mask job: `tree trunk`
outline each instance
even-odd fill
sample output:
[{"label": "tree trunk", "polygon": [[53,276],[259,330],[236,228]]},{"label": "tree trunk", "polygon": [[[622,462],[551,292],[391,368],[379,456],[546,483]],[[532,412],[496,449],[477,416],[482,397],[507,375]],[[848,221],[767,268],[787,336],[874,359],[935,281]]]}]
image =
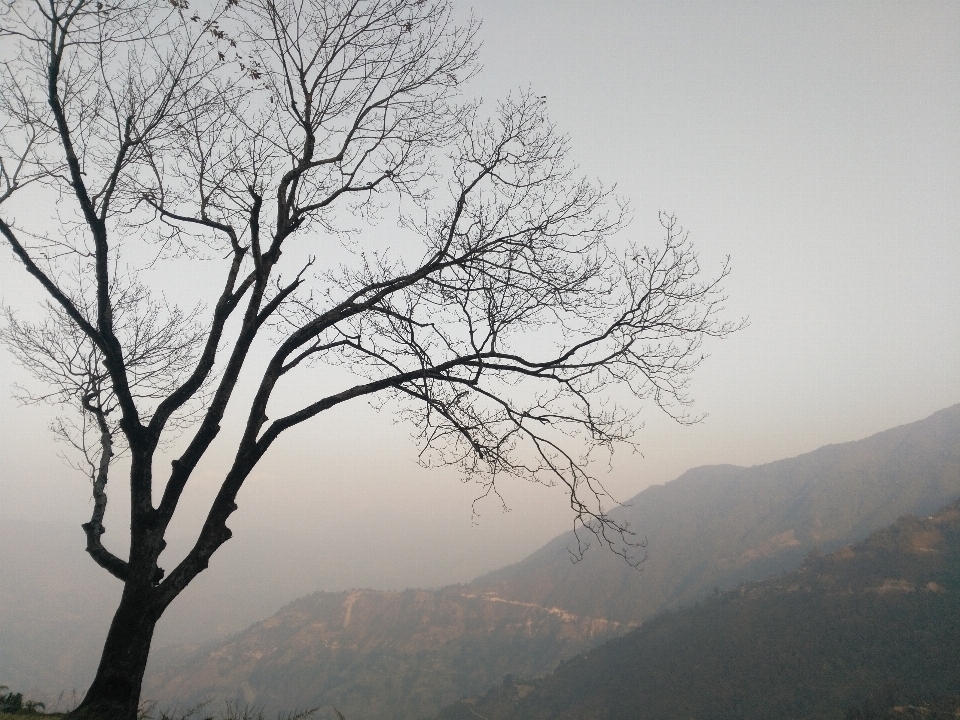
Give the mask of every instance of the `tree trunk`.
[{"label": "tree trunk", "polygon": [[110,627],[96,675],[81,704],[66,717],[70,720],[136,720],[139,706],[141,687],[155,626],[162,612],[150,588],[135,588],[128,581]]}]

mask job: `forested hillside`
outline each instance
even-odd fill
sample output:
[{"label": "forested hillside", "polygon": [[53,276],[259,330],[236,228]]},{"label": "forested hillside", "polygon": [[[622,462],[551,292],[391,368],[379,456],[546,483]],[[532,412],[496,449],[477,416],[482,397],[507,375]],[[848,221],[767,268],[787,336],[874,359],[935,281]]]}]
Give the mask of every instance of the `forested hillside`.
[{"label": "forested hillside", "polygon": [[145,696],[186,707],[212,697],[231,699],[275,710],[322,706],[317,718],[335,718],[334,705],[349,718],[419,718],[433,713],[456,698],[483,691],[512,671],[535,675],[551,670],[557,661],[621,633],[626,629],[600,618],[579,617],[556,609],[511,602],[458,585],[437,591],[413,590],[390,592],[367,590],[339,593],[317,593],[291,603],[274,616],[255,625],[227,642],[167,659],[166,668],[152,675]]},{"label": "forested hillside", "polygon": [[640,573],[597,547],[576,565],[569,561],[570,535],[560,536],[525,561],[461,587],[393,593],[319,593],[296,602],[233,639],[201,648],[177,648],[158,651],[147,674],[146,697],[167,704],[206,698],[230,698],[260,703],[276,709],[335,704],[349,716],[371,720],[411,720],[433,713],[464,695],[481,692],[507,675],[534,676],[550,671],[557,663],[671,607],[700,600],[716,591],[796,569],[814,547],[826,551],[861,539],[907,512],[925,515],[960,496],[960,405],[920,421],[856,442],[830,446],[802,456],[752,468],[717,466],[694,469],[669,484],[644,490],[621,511],[647,540],[649,556]]},{"label": "forested hillside", "polygon": [[859,441],[827,446],[800,456],[754,467],[714,466],[694,468],[672,482],[644,490],[617,512],[648,544],[648,557],[640,574],[632,571],[617,557],[599,547],[591,548],[583,562],[571,564],[567,549],[576,542],[571,533],[560,536],[523,561],[480,578],[473,584],[488,587],[504,597],[630,622],[648,619],[661,610],[692,602],[713,591],[795,569],[812,549],[827,551],[857,541],[908,513],[926,515],[960,496],[960,404],[918,422],[888,430]]},{"label": "forested hillside", "polygon": [[953,503],[929,519],[907,516],[861,543],[844,548],[828,556],[811,555],[797,571],[718,594],[694,606],[659,616],[638,630],[562,665],[555,673],[540,680],[506,682],[483,697],[461,702],[441,712],[441,720],[519,720],[614,719],[705,720],[767,718],[807,720],[862,716],[863,703],[885,703],[889,707],[960,694],[960,503]]}]

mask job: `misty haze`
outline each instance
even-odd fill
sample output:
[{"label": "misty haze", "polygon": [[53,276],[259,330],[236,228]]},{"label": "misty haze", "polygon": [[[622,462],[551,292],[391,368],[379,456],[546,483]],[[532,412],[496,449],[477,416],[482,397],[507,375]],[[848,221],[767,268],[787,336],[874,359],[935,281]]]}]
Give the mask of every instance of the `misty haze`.
[{"label": "misty haze", "polygon": [[111,720],[311,716],[323,720],[421,720],[624,718],[946,719],[960,711],[960,5],[949,2],[526,2],[439,0],[7,1],[0,13],[0,382],[0,720],[29,715]]}]

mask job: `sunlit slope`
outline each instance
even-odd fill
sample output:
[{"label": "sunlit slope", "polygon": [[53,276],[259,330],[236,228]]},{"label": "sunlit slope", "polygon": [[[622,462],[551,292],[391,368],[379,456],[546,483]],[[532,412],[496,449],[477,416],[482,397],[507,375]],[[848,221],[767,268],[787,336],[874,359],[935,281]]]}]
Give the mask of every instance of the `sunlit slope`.
[{"label": "sunlit slope", "polygon": [[750,583],[646,623],[642,628],[562,665],[554,674],[540,680],[505,683],[481,698],[460,703],[442,712],[442,720],[466,720],[477,716],[500,720],[559,720],[567,718],[689,720],[772,718],[793,719],[842,718],[847,709],[873,697],[887,697],[891,703],[907,703],[960,694],[960,503],[951,504],[929,520],[908,516],[860,543],[826,556],[812,555],[799,570],[760,583]]},{"label": "sunlit slope", "polygon": [[647,619],[658,611],[693,601],[712,592],[796,568],[812,548],[828,551],[861,538],[907,513],[925,515],[960,496],[960,408],[958,404],[921,421],[879,433],[864,440],[828,446],[800,456],[754,467],[710,466],[693,469],[667,485],[650,487],[628,502],[629,507],[617,511],[648,543],[648,557],[640,574],[627,568],[620,559],[593,546],[581,563],[571,564],[567,548],[574,545],[572,534],[561,536],[521,562],[477,579],[473,585],[490,588],[502,596],[627,622]]},{"label": "sunlit slope", "polygon": [[341,593],[318,593],[295,601],[270,618],[256,624],[227,642],[168,657],[165,668],[150,673],[143,696],[167,706],[178,702],[182,708],[207,699],[228,699],[276,710],[322,706],[318,718],[335,718],[334,705],[350,719],[424,718],[459,697],[483,691],[512,671],[540,675],[553,667],[558,660],[622,633],[625,629],[599,618],[577,617],[559,610],[507,601],[457,585],[435,591],[415,590],[392,592],[364,590]]}]

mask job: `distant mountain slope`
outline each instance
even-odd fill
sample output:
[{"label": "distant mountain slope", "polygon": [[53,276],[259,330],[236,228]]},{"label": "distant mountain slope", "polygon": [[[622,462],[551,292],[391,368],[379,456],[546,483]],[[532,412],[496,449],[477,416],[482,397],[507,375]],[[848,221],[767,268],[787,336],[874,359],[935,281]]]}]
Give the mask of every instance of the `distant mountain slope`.
[{"label": "distant mountain slope", "polygon": [[145,697],[168,703],[212,697],[239,698],[281,710],[318,704],[335,705],[350,718],[411,720],[435,712],[458,697],[482,691],[508,674],[534,676],[548,671],[561,661],[664,609],[700,599],[713,591],[797,568],[815,546],[825,551],[862,538],[905,513],[927,514],[960,496],[960,404],[927,418],[856,442],[830,446],[799,457],[752,468],[716,466],[693,469],[669,484],[646,489],[620,511],[649,542],[649,557],[639,574],[602,548],[591,549],[584,561],[572,565],[567,550],[572,538],[564,534],[522,562],[478,579],[469,586],[401,593],[317,594],[296,602],[228,642],[203,648],[175,648],[156,654],[148,671]]},{"label": "distant mountain slope", "polygon": [[442,706],[468,694],[480,692],[501,680],[506,673],[543,674],[560,660],[621,633],[626,629],[602,619],[578,617],[556,609],[508,601],[460,585],[436,591],[413,590],[394,592],[366,590],[343,593],[317,593],[291,603],[274,616],[255,625],[226,643],[169,656],[161,668],[149,673],[143,696],[167,706],[178,702],[181,707],[212,698],[235,700],[277,710],[323,706],[319,718],[334,718],[333,705],[350,718],[418,718],[437,712]]},{"label": "distant mountain slope", "polygon": [[660,616],[636,631],[562,665],[553,675],[530,682],[506,681],[483,697],[458,703],[440,713],[443,720],[531,720],[616,719],[700,720],[780,718],[786,720],[837,719],[879,692],[891,704],[960,695],[960,503],[951,504],[929,520],[908,516],[863,542],[826,556],[811,556],[798,571],[721,594],[694,606]]},{"label": "distant mountain slope", "polygon": [[572,534],[562,535],[522,562],[478,578],[473,584],[512,599],[565,608],[571,612],[630,622],[645,620],[661,610],[694,601],[718,588],[724,589],[795,568],[814,547],[826,551],[857,540],[909,513],[925,515],[960,496],[960,404],[920,421],[882,432],[863,440],[828,446],[800,456],[754,467],[710,466],[692,469],[673,482],[645,489],[615,513],[648,541],[648,557],[640,573],[634,572],[615,556],[595,546],[580,563],[571,564],[567,548],[575,545]]}]

